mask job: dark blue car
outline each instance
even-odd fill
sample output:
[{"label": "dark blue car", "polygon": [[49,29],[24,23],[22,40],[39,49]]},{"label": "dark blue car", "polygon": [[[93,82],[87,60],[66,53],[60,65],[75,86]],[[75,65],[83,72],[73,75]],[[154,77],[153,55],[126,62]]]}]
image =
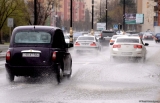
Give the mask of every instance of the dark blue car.
[{"label": "dark blue car", "polygon": [[155,41],[156,43],[160,42],[160,33],[157,33],[155,36]]},{"label": "dark blue car", "polygon": [[40,76],[40,75],[48,73],[48,74],[55,73],[58,83],[60,83],[63,76],[65,76],[70,77],[72,72],[72,59],[70,54],[68,50],[68,48],[73,47],[73,44],[66,44],[63,33],[61,29],[49,26],[19,26],[14,29],[12,34],[10,43],[9,48],[6,54],[6,61],[5,65],[7,73],[7,77],[10,82],[14,81],[14,77],[17,76]]}]

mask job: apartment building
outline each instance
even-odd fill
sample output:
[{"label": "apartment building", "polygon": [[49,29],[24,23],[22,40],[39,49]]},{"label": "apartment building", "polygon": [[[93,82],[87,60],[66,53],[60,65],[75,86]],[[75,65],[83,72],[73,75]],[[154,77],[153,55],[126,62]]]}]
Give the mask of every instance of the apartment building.
[{"label": "apartment building", "polygon": [[137,0],[137,13],[144,14],[144,24],[138,25],[139,31],[145,31],[149,29],[152,31],[154,31],[154,26],[157,26],[157,24],[154,20],[154,16],[158,15],[154,12],[154,6],[157,5],[154,1],[155,0]]},{"label": "apartment building", "polygon": [[[84,1],[86,0],[73,0],[72,3],[72,9],[73,21],[85,21],[85,2]],[[60,0],[59,4],[60,2],[60,9],[58,11],[58,15],[60,16],[62,20],[66,21],[70,20],[70,7],[71,5],[70,4],[71,0]]]}]

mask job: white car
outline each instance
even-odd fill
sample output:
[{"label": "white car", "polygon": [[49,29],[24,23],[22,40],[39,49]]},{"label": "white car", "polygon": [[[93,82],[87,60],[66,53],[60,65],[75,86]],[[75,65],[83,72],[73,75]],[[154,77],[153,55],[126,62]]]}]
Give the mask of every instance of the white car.
[{"label": "white car", "polygon": [[128,35],[113,35],[110,41],[109,46],[110,47],[112,47],[113,44],[117,38],[118,37],[123,37]]},{"label": "white car", "polygon": [[144,62],[145,60],[147,51],[145,46],[147,46],[150,44],[146,43],[144,44],[142,40],[138,37],[118,37],[113,45],[111,49],[111,59],[112,59],[116,57],[128,57],[139,58]]},{"label": "white car", "polygon": [[82,51],[97,51],[95,52],[100,51],[101,51],[101,46],[98,39],[94,36],[90,36],[86,35],[88,36],[79,36],[74,44],[74,48],[77,52]]},{"label": "white car", "polygon": [[119,35],[123,35],[124,32],[122,31],[117,31],[116,34]]},{"label": "white car", "polygon": [[143,39],[153,39],[153,33],[149,32],[145,32],[143,36]]},{"label": "white car", "polygon": [[64,35],[65,41],[66,43],[70,43],[70,39],[69,35]]}]

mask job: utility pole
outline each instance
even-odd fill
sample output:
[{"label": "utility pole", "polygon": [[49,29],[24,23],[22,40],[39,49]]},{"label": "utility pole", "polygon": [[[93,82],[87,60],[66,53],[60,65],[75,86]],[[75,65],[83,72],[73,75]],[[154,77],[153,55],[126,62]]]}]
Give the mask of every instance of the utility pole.
[{"label": "utility pole", "polygon": [[70,43],[73,43],[73,35],[72,22],[72,0],[70,0]]},{"label": "utility pole", "polygon": [[107,11],[108,7],[107,9],[108,0],[106,0],[106,31],[107,29],[107,21],[108,23],[107,19],[108,13],[108,9]]},{"label": "utility pole", "polygon": [[37,5],[36,7],[37,3],[37,0],[34,0],[34,25],[37,25],[37,18],[38,20],[37,15]]},{"label": "utility pole", "polygon": [[125,0],[123,0],[123,31],[125,31]]},{"label": "utility pole", "polygon": [[101,0],[100,1],[100,23],[101,21]]},{"label": "utility pole", "polygon": [[91,34],[94,35],[94,0],[92,0],[92,25]]}]

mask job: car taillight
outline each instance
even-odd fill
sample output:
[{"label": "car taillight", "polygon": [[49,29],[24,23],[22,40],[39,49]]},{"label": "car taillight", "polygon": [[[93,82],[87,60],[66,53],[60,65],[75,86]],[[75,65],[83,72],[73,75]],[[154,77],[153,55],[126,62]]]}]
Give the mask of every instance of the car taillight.
[{"label": "car taillight", "polygon": [[134,45],[134,48],[142,48],[142,45]]},{"label": "car taillight", "polygon": [[121,48],[121,45],[119,44],[115,44],[114,43],[113,48]]},{"label": "car taillight", "polygon": [[94,42],[89,45],[91,46],[96,46],[96,43]]},{"label": "car taillight", "polygon": [[76,46],[80,46],[80,43],[76,42],[75,45]]},{"label": "car taillight", "polygon": [[57,52],[55,50],[52,55],[52,60],[55,61],[56,60]]},{"label": "car taillight", "polygon": [[102,34],[100,34],[100,37],[102,37]]},{"label": "car taillight", "polygon": [[11,57],[11,52],[9,51],[7,51],[6,56],[6,61],[10,61]]},{"label": "car taillight", "polygon": [[110,40],[110,43],[114,43],[115,41],[114,40]]}]

